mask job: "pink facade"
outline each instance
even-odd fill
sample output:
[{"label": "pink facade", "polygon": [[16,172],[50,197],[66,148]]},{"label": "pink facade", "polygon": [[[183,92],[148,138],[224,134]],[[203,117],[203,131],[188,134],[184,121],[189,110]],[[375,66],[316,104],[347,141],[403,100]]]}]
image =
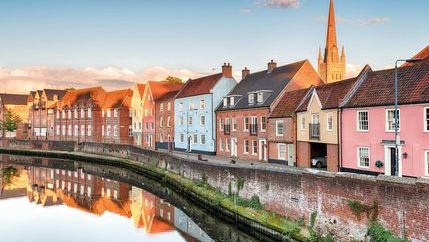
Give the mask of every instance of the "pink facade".
[{"label": "pink facade", "polygon": [[[391,153],[394,148],[395,133],[387,130],[388,123],[387,110],[392,110],[394,106],[378,106],[380,107],[357,108],[347,108],[342,111],[342,171],[353,171],[367,173],[383,173],[390,176],[393,172],[391,160],[394,160],[394,154]],[[398,168],[399,176],[408,176],[417,177],[428,176],[429,148],[429,104],[415,104],[411,105],[399,105],[400,115],[400,130],[399,134],[401,142],[399,149],[399,163]],[[367,114],[368,123],[368,127],[367,131],[359,131],[360,128],[366,129],[365,122],[360,122],[358,116],[360,111],[364,112],[360,120]],[[384,164],[381,168],[376,167],[376,161],[380,161]],[[369,155],[369,167],[365,157],[367,150]]]}]

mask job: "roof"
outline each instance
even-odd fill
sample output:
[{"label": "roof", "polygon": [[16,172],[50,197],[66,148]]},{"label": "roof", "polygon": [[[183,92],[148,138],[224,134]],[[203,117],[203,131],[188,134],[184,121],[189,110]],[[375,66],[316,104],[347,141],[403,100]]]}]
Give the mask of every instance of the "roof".
[{"label": "roof", "polygon": [[28,95],[18,94],[8,94],[4,93],[6,94],[0,94],[0,97],[2,101],[5,105],[27,105],[27,103]]},{"label": "roof", "polygon": [[140,97],[141,97],[143,96],[146,84],[140,83],[135,84],[137,85],[137,87]]},{"label": "roof", "polygon": [[56,95],[58,96],[58,100],[59,100],[66,94],[67,90],[57,89],[44,89],[45,95],[46,93],[47,98],[49,101],[53,101],[54,97],[54,95]]},{"label": "roof", "polygon": [[215,74],[195,79],[189,79],[182,88],[177,95],[176,98],[180,98],[206,94],[210,93],[211,90],[223,76],[222,72],[221,73]]},{"label": "roof", "polygon": [[[428,45],[419,52],[414,56],[413,55],[413,59],[423,59],[425,61],[429,61],[429,45]],[[414,65],[416,63],[407,62],[402,65],[403,67],[408,66]]]},{"label": "roof", "polygon": [[149,80],[148,85],[150,88],[150,92],[151,90],[153,100],[157,100],[163,96],[163,95],[172,91],[177,91],[181,89],[183,85],[182,83],[171,83],[168,81],[159,81],[161,82],[154,81],[150,81]]},{"label": "roof", "polygon": [[[239,82],[227,96],[232,96],[234,95],[243,97],[236,101],[235,107],[226,107],[220,106],[218,110],[228,110],[244,108],[265,107],[269,107],[277,97],[279,95],[300,69],[308,60],[303,60],[298,62],[297,62],[278,67],[270,72],[266,70],[247,75],[244,79]],[[262,103],[256,103],[250,106],[247,100],[247,94],[253,92],[260,91],[263,90],[267,90],[271,91],[271,95]]]},{"label": "roof", "polygon": [[106,94],[105,90],[101,87],[93,87],[89,88],[77,89],[68,90],[61,100],[60,103],[60,107],[62,108],[67,107],[71,107],[77,102],[82,102],[84,103],[92,99],[96,105],[102,106]]},{"label": "roof", "polygon": [[178,90],[174,91],[172,91],[167,93],[163,95],[155,101],[164,101],[174,99],[174,98],[177,94],[180,91]]},{"label": "roof", "polygon": [[270,115],[270,118],[291,117],[292,117],[295,111],[298,107],[302,100],[304,99],[311,89],[312,88],[305,88],[307,89],[303,89],[287,92],[283,95],[279,102],[274,109]]},{"label": "roof", "polygon": [[131,103],[132,91],[131,89],[124,89],[120,90],[117,90],[105,93],[104,101],[102,105],[103,108],[118,108],[123,106],[128,107],[130,107]]},{"label": "roof", "polygon": [[[362,82],[357,90],[343,107],[362,107],[377,106],[394,105],[394,91],[395,69],[385,69],[387,70],[372,71],[368,72],[367,77]],[[398,93],[398,104],[429,103],[429,61],[423,61],[411,65],[398,68],[398,78],[399,82]]]},{"label": "roof", "polygon": [[[329,109],[338,108],[341,103],[357,81],[358,77],[348,79],[344,80],[319,86],[314,88],[315,92],[316,92],[321,104],[322,109]],[[297,109],[296,112],[306,111],[310,101],[312,95],[306,96],[306,98]]]}]

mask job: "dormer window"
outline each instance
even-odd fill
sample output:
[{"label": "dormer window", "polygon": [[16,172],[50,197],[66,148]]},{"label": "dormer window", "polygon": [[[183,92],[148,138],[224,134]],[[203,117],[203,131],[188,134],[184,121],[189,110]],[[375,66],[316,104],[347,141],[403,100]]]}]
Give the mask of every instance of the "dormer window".
[{"label": "dormer window", "polygon": [[228,99],[226,96],[223,100],[223,106],[226,107],[228,106]]},{"label": "dormer window", "polygon": [[258,92],[257,95],[257,101],[258,103],[262,103],[264,98],[264,93],[262,92]]},{"label": "dormer window", "polygon": [[234,97],[230,97],[230,106],[234,106],[235,104],[235,102]]},{"label": "dormer window", "polygon": [[248,96],[248,100],[249,104],[253,104],[254,102],[254,93],[249,93]]}]

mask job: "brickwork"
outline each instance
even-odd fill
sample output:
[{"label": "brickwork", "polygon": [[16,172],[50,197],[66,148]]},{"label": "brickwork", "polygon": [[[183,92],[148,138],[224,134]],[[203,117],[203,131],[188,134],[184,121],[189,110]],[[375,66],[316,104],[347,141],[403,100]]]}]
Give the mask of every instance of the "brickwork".
[{"label": "brickwork", "polygon": [[327,144],[327,170],[332,172],[336,172],[339,171],[339,146],[335,144]]},{"label": "brickwork", "polygon": [[[155,102],[155,114],[156,118],[155,123],[155,139],[157,148],[167,149],[171,150],[175,148],[173,147],[174,139],[174,127],[175,123],[174,116],[174,96],[165,100],[163,99]],[[162,110],[161,108],[162,105]],[[161,123],[162,120],[162,125]]]},{"label": "brickwork", "polygon": [[298,141],[297,144],[297,166],[300,167],[310,167],[311,165],[311,147],[310,143],[306,142],[302,142]]},{"label": "brickwork", "polygon": [[[269,155],[269,161],[275,161],[279,162],[284,161],[284,162],[288,161],[290,156],[292,157],[292,161],[288,164],[296,163],[296,132],[295,133],[296,125],[296,118],[268,118],[268,133]],[[285,152],[284,157],[279,157],[279,144],[285,146]],[[278,134],[276,131],[278,122],[281,122],[283,126],[283,134]],[[293,145],[291,155],[289,152],[288,145]]]}]

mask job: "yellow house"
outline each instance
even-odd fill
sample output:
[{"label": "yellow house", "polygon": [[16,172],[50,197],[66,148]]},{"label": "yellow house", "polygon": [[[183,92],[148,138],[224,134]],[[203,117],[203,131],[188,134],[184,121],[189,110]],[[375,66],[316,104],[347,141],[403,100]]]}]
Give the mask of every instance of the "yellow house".
[{"label": "yellow house", "polygon": [[142,129],[143,123],[142,125],[143,119],[143,96],[146,84],[143,84],[137,83],[134,88],[133,91],[133,95],[131,101],[131,105],[130,109],[132,120],[132,129],[133,141],[135,145],[142,145]]},{"label": "yellow house", "polygon": [[339,139],[340,115],[339,106],[341,102],[352,88],[356,81],[356,77],[338,82],[324,85],[312,88],[312,94],[302,101],[301,105],[296,109],[297,115],[296,129],[297,135],[297,165],[300,167],[316,167],[321,168],[326,166],[329,171],[338,171],[339,167]]}]

